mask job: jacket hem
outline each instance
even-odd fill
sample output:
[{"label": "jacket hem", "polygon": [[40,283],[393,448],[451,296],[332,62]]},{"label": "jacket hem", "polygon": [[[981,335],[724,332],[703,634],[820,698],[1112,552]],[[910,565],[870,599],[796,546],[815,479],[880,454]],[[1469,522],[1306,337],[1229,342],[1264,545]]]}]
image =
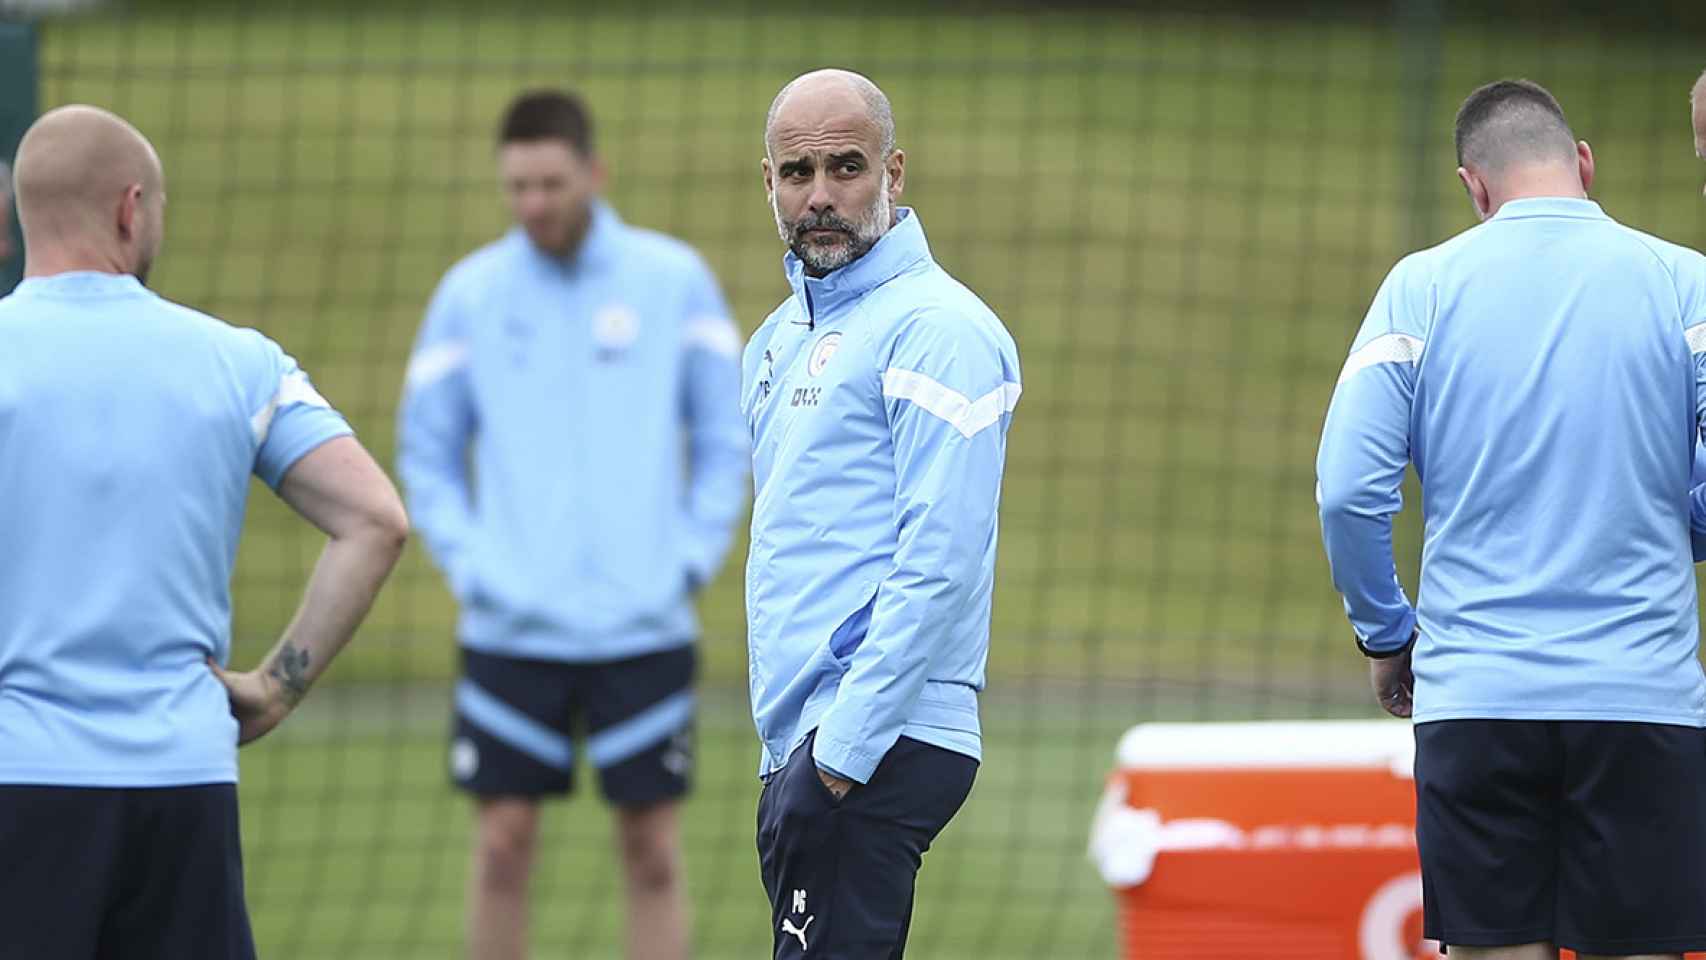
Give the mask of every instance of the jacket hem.
[{"label": "jacket hem", "polygon": [[1547,708],[1539,709],[1484,705],[1464,705],[1416,712],[1412,721],[1417,724],[1455,720],[1581,721],[1646,723],[1706,729],[1706,714],[1699,712],[1685,713],[1605,708]]},{"label": "jacket hem", "polygon": [[178,787],[211,784],[237,783],[239,778],[235,765],[227,766],[192,767],[173,770],[121,771],[92,771],[87,769],[34,766],[0,766],[0,786],[49,786],[124,789]]},{"label": "jacket hem", "polygon": [[617,662],[694,645],[698,640],[694,634],[683,636],[659,635],[621,644],[607,643],[590,643],[557,635],[548,639],[532,639],[517,641],[512,638],[490,639],[462,635],[458,643],[464,648],[495,656],[576,664]]}]

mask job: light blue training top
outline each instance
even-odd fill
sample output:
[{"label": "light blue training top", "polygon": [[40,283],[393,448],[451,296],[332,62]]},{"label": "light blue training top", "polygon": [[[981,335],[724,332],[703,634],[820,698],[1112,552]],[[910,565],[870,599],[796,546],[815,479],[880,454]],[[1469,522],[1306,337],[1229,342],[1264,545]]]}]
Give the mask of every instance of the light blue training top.
[{"label": "light blue training top", "polygon": [[[1698,661],[1697,601],[1691,549],[1691,473],[1706,393],[1701,351],[1706,350],[1706,257],[1620,225],[1586,199],[1543,198],[1509,201],[1487,222],[1397,264],[1378,293],[1339,377],[1319,449],[1317,498],[1332,576],[1358,637],[1373,651],[1397,650],[1419,629],[1414,655],[1416,722],[1456,719],[1586,719],[1706,726],[1706,681]],[[1424,539],[1418,606],[1406,599],[1394,569],[1390,529],[1403,471],[1412,462],[1421,480]]]},{"label": "light blue training top", "polygon": [[0,303],[0,783],[101,787],[155,787],[236,781],[236,729],[226,693],[205,660],[227,661],[230,646],[231,580],[252,474],[275,488],[302,455],[351,430],[279,346],[255,330],[241,329],[155,296],[130,276],[80,272],[26,280]]},{"label": "light blue training top", "polygon": [[459,640],[468,648],[504,656],[577,663],[627,659],[691,644],[699,632],[692,599],[721,567],[746,500],[748,452],[738,402],[740,337],[713,276],[699,255],[679,240],[626,224],[601,201],[580,249],[566,261],[543,253],[519,227],[463,259],[448,272],[432,299],[409,366],[398,423],[398,464],[412,518],[461,606]]},{"label": "light blue training top", "polygon": [[755,492],[747,586],[751,702],[762,745],[760,775],[776,771],[815,728],[814,761],[839,775],[864,783],[901,735],[980,759],[979,693],[985,683],[997,541],[997,521],[1008,429],[1022,389],[1016,345],[993,311],[933,261],[919,217],[902,207],[899,221],[863,257],[821,278],[808,277],[792,252],[784,260],[793,295],[756,332],[745,352],[742,403],[753,436]]}]

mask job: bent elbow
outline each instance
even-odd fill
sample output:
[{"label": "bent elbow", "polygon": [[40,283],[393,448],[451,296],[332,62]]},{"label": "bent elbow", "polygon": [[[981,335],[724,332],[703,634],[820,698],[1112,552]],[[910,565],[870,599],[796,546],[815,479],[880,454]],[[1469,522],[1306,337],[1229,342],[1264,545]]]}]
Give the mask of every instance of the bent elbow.
[{"label": "bent elbow", "polygon": [[393,565],[403,552],[412,530],[408,515],[400,499],[394,495],[371,512],[366,525],[370,538]]},{"label": "bent elbow", "polygon": [[1315,498],[1320,516],[1324,523],[1337,518],[1364,518],[1380,512],[1370,493],[1351,484],[1335,483],[1317,481]]},{"label": "bent elbow", "polygon": [[383,520],[382,527],[387,543],[395,554],[400,555],[405,547],[412,531],[411,523],[403,505],[399,501]]},{"label": "bent elbow", "polygon": [[1334,519],[1354,515],[1353,500],[1339,491],[1318,491],[1316,500],[1320,517],[1324,524]]}]

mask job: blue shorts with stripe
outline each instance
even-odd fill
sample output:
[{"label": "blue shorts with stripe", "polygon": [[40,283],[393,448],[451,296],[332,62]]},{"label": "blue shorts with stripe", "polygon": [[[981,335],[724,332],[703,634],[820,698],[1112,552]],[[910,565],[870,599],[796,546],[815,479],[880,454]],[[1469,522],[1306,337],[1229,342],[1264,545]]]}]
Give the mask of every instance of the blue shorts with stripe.
[{"label": "blue shorts with stripe", "polygon": [[582,751],[599,773],[602,793],[613,806],[638,808],[683,797],[689,790],[694,759],[696,649],[690,645],[617,662],[571,663],[508,657],[462,649],[462,673],[455,690],[455,713],[449,759],[451,777],[459,787],[479,796],[546,796],[567,794],[573,789],[576,754]]}]

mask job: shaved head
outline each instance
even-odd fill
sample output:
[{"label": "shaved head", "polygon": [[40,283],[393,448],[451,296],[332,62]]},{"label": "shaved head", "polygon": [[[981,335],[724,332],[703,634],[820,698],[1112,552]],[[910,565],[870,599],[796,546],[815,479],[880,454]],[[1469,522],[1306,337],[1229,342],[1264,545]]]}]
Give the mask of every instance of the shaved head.
[{"label": "shaved head", "polygon": [[773,152],[774,137],[785,110],[794,121],[794,114],[820,115],[829,111],[860,113],[877,135],[877,147],[883,157],[893,152],[897,143],[892,107],[886,95],[869,79],[855,72],[833,68],[814,71],[801,75],[783,87],[775,97],[768,112],[765,132],[767,152]]},{"label": "shaved head", "polygon": [[1480,87],[1467,98],[1457,114],[1455,140],[1459,165],[1496,173],[1520,166],[1550,163],[1573,164],[1576,155],[1575,138],[1556,99],[1542,87],[1527,80],[1503,80]]},{"label": "shaved head", "polygon": [[871,80],[847,70],[827,69],[806,73],[784,86],[769,106],[765,131],[766,148],[761,167],[780,238],[803,265],[808,275],[822,277],[863,257],[898,220],[897,205],[904,186],[905,152],[897,148],[894,119],[888,98]]},{"label": "shaved head", "polygon": [[1454,134],[1458,164],[1457,173],[1480,220],[1492,218],[1507,201],[1546,197],[1586,199],[1594,181],[1595,161],[1588,143],[1576,140],[1556,99],[1545,88],[1528,80],[1506,79],[1480,86],[1467,97],[1457,113]]},{"label": "shaved head", "polygon": [[163,225],[164,179],[160,161],[152,145],[135,127],[113,113],[92,106],[74,105],[51,110],[29,128],[19,146],[14,174],[17,207],[31,274],[78,269],[130,273],[144,279],[159,247]]}]

